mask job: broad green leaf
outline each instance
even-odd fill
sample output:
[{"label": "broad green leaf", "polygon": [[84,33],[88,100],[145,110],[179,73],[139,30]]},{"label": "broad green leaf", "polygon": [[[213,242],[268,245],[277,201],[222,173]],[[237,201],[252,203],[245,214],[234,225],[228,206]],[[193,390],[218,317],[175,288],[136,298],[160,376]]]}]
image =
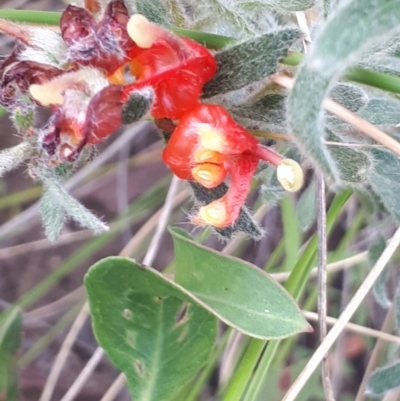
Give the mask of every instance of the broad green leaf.
[{"label": "broad green leaf", "polygon": [[366,392],[368,395],[375,396],[381,395],[390,390],[400,386],[400,361],[386,367],[378,369],[372,374],[367,383]]},{"label": "broad green leaf", "polygon": [[226,48],[222,50],[215,55],[218,65],[218,71],[214,78],[205,85],[203,92],[203,97],[207,98],[242,88],[247,85],[260,80],[276,72],[277,66],[280,59],[287,55],[290,46],[299,38],[301,34],[299,30],[295,28],[281,28],[281,29]]},{"label": "broad green leaf", "polygon": [[297,203],[296,208],[296,216],[300,227],[302,231],[306,231],[314,222],[316,218],[316,192],[315,179],[310,184],[304,191],[301,195]]},{"label": "broad green leaf", "polygon": [[[373,294],[376,300],[381,307],[385,309],[389,308],[391,305],[391,301],[388,294],[387,289],[386,283],[387,279],[387,269],[386,267],[375,282],[373,289]],[[374,266],[377,261],[386,247],[386,242],[383,237],[379,237],[378,241],[371,246],[369,250],[369,263],[371,267]]]},{"label": "broad green leaf", "polygon": [[387,150],[374,149],[370,151],[373,158],[373,168],[369,178],[372,188],[382,203],[386,210],[398,220],[400,220],[400,200],[399,196],[400,190],[400,158]]},{"label": "broad green leaf", "polygon": [[216,319],[206,310],[192,301],[188,293],[156,271],[138,264],[133,260],[115,257],[110,257],[99,262],[91,267],[85,278],[85,284],[93,323],[93,327],[97,340],[110,359],[126,376],[131,395],[135,401],[173,401],[183,386],[192,379],[197,372],[207,361],[216,339],[217,329]]},{"label": "broad green leaf", "polygon": [[297,75],[295,84],[289,97],[288,108],[288,119],[290,128],[304,152],[324,169],[330,175],[337,178],[339,174],[336,165],[323,141],[325,136],[324,123],[323,100],[339,75],[359,54],[367,49],[375,42],[383,41],[400,28],[400,9],[398,0],[354,0],[348,2],[329,18],[324,27],[316,38],[304,65],[300,69]]},{"label": "broad green leaf", "polygon": [[247,334],[260,338],[283,338],[309,329],[309,325],[302,316],[298,307],[290,295],[266,273],[255,266],[236,258],[224,255],[194,242],[172,230],[175,253],[175,280],[211,308],[213,312],[222,320],[233,327]]},{"label": "broad green leaf", "polygon": [[17,366],[17,358],[16,354],[21,344],[21,333],[22,319],[21,310],[18,308],[14,308],[0,323],[0,400],[9,401],[18,401]]}]

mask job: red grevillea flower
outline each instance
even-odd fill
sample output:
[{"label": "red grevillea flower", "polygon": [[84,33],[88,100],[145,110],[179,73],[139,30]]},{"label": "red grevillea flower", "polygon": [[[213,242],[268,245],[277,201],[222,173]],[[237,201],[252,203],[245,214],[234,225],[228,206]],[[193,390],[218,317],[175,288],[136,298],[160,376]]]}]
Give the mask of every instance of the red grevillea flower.
[{"label": "red grevillea flower", "polygon": [[[48,132],[45,137],[45,146],[50,152],[60,146],[59,159],[75,157],[86,143],[95,144],[110,136],[120,125],[122,120],[115,117],[121,115],[124,102],[135,92],[151,89],[154,102],[149,114],[156,118],[178,119],[197,104],[204,84],[215,75],[217,66],[214,58],[209,51],[202,46],[188,39],[182,39],[168,31],[153,24],[140,14],[132,16],[125,31],[110,17],[104,21],[113,22],[111,29],[113,39],[122,38],[118,49],[125,55],[109,65],[104,64],[101,60],[110,60],[119,54],[111,53],[108,58],[100,53],[108,47],[101,40],[106,40],[100,34],[102,25],[94,25],[94,17],[87,10],[69,6],[63,14],[61,25],[63,32],[63,37],[74,60],[86,65],[42,85],[31,85],[30,95],[40,104],[54,106],[55,116],[50,127],[54,128],[54,132]],[[118,69],[111,75],[111,65],[120,65]],[[92,76],[87,71],[91,65],[96,66]],[[108,7],[105,14],[112,4],[116,7],[120,1],[112,1]],[[120,10],[120,21],[125,14]],[[103,78],[99,75],[99,71],[103,71]],[[126,39],[128,32],[132,38]],[[63,29],[68,19],[69,24]],[[107,84],[113,89],[106,89]],[[96,99],[89,103],[96,94]],[[129,68],[130,76],[126,74]]]},{"label": "red grevillea flower", "polygon": [[163,153],[163,160],[179,178],[187,180],[194,180],[207,188],[213,188],[221,184],[228,176],[230,180],[229,189],[223,197],[207,205],[200,208],[198,216],[193,219],[196,224],[210,224],[216,227],[224,227],[233,224],[239,216],[240,210],[249,192],[252,179],[260,159],[276,165],[278,179],[284,188],[291,191],[296,191],[301,187],[303,179],[302,171],[299,165],[292,160],[283,158],[262,145],[249,133],[245,129],[235,122],[225,109],[221,106],[205,104],[199,104],[181,118]]},{"label": "red grevillea flower", "polygon": [[126,99],[132,91],[150,86],[154,90],[155,98],[150,114],[155,118],[163,118],[178,119],[196,105],[201,94],[204,84],[215,75],[217,68],[216,60],[207,49],[199,44],[187,38],[180,38],[168,31],[148,21],[144,16],[136,14],[131,17],[127,27],[129,35],[138,46],[131,51],[130,71],[136,78],[135,82],[126,86],[124,91]]}]

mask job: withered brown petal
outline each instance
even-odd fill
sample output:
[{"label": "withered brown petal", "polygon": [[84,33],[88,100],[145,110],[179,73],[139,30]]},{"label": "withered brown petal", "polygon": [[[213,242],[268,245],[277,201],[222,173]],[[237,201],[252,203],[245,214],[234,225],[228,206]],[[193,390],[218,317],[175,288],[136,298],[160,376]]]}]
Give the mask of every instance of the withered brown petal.
[{"label": "withered brown petal", "polygon": [[118,43],[124,52],[128,52],[134,43],[129,36],[126,29],[129,19],[128,11],[123,0],[112,0],[107,6],[103,19],[100,23],[98,30],[99,41],[106,42],[110,40],[110,35],[112,35],[115,42]]},{"label": "withered brown petal", "polygon": [[16,101],[15,96],[17,96],[16,89],[17,87],[20,95],[28,92],[30,85],[35,84],[41,84],[50,80],[64,73],[64,71],[53,66],[32,61],[20,61],[10,65],[2,72],[0,84],[0,103],[6,107],[11,106]]},{"label": "withered brown petal", "polygon": [[62,14],[61,18],[60,23],[61,34],[64,41],[69,45],[73,45],[85,38],[91,37],[95,35],[96,25],[93,15],[87,10],[83,8],[76,6],[72,5],[68,5]]},{"label": "withered brown petal", "polygon": [[86,116],[84,131],[84,136],[88,138],[88,143],[93,144],[101,142],[109,136],[116,130],[121,127],[122,111],[123,102],[122,102],[123,86],[117,85],[109,85],[103,89],[93,97],[89,104]]}]

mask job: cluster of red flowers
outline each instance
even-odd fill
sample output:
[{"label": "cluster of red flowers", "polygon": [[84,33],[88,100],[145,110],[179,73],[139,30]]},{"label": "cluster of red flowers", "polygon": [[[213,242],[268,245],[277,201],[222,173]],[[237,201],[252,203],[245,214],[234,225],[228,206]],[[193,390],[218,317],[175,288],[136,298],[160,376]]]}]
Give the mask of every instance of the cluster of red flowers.
[{"label": "cluster of red flowers", "polygon": [[123,106],[134,93],[146,91],[151,95],[150,115],[155,119],[172,119],[176,125],[163,153],[163,160],[180,179],[195,181],[210,190],[229,178],[229,189],[223,197],[200,208],[197,216],[193,218],[195,223],[224,227],[234,223],[249,192],[252,178],[260,159],[278,167],[278,179],[287,190],[296,190],[301,186],[302,176],[300,167],[291,160],[287,160],[260,144],[254,137],[236,122],[223,107],[199,102],[203,87],[216,74],[217,64],[211,52],[192,40],[178,37],[169,31],[150,22],[142,15],[129,16],[123,0],[112,0],[104,11],[96,0],[86,0],[86,9],[71,5],[63,12],[60,24],[61,34],[51,33],[59,42],[53,46],[60,55],[57,62],[43,62],[38,56],[36,61],[31,55],[41,53],[40,31],[8,25],[1,29],[16,36],[19,42],[12,54],[0,65],[0,103],[11,110],[22,106],[19,101],[27,97],[36,105],[52,107],[53,115],[41,134],[41,144],[53,164],[74,160],[86,145],[100,143],[122,125]]}]

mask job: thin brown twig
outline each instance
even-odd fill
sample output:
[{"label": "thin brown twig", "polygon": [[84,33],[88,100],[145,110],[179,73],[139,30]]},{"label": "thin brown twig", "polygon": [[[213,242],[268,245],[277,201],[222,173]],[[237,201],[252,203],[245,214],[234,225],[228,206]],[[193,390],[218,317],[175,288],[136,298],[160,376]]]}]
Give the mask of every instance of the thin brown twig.
[{"label": "thin brown twig", "polygon": [[83,306],[77,317],[74,322],[65,340],[64,341],[51,369],[50,373],[47,379],[39,401],[50,401],[57,382],[63,368],[68,355],[79,333],[89,314],[89,310],[87,301]]},{"label": "thin brown twig", "polygon": [[[318,303],[319,329],[320,343],[325,339],[327,332],[326,317],[327,319],[327,243],[326,218],[325,182],[322,172],[316,172],[317,186],[316,190],[317,204],[317,220],[318,242]],[[335,399],[330,378],[330,372],[328,354],[326,354],[322,361],[322,379],[325,395],[328,401],[334,401]]]},{"label": "thin brown twig", "polygon": [[[369,377],[372,372],[378,363],[379,357],[382,353],[385,342],[383,338],[379,338],[375,345],[369,360],[356,396],[355,401],[363,401],[366,399],[365,390]],[[386,335],[390,335],[386,333],[390,330],[392,325],[393,321],[395,307],[393,303],[387,313],[384,321],[381,328],[380,333]]]},{"label": "thin brown twig", "polygon": [[[376,330],[349,322],[346,325],[344,330],[359,334],[366,336],[371,337],[378,339],[377,346],[379,342],[383,343],[388,342],[398,345],[400,345],[400,337],[395,335],[389,334],[386,332],[388,328],[385,329],[384,324],[381,330]],[[302,311],[302,313],[307,320],[316,322],[320,319],[317,313],[309,311]],[[336,323],[338,319],[328,316],[327,315],[326,320],[327,324],[332,326]],[[357,399],[356,397],[356,401],[360,401],[365,398]],[[370,373],[369,371],[366,375],[367,379]],[[372,355],[370,359],[372,361]],[[381,351],[381,348],[378,350]]]},{"label": "thin brown twig", "polygon": [[282,401],[295,401],[298,395],[324,357],[336,340],[371,289],[388,262],[400,244],[400,226],[396,231],[392,239],[387,246],[351,300],[343,311],[335,324],[310,359],[285,396]]},{"label": "thin brown twig", "polygon": [[[325,109],[351,125],[380,144],[383,145],[397,155],[400,156],[400,143],[387,134],[382,131],[378,128],[338,103],[328,98],[324,100],[323,105]],[[278,74],[271,77],[271,81],[288,89],[292,89],[294,84],[293,78],[282,74]]]}]

